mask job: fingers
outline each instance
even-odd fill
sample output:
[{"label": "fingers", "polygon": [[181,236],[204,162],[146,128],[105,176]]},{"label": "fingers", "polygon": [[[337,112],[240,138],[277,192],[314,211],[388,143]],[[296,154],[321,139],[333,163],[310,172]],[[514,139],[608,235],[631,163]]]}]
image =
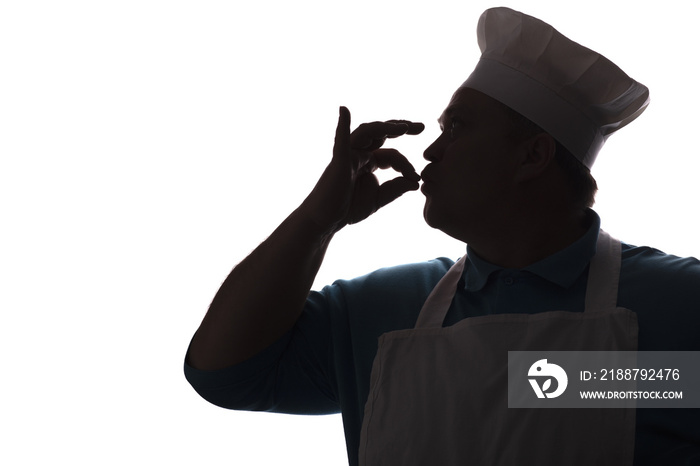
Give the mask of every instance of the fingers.
[{"label": "fingers", "polygon": [[[328,198],[337,199],[336,205],[341,208],[330,207],[340,213],[331,215],[333,221],[325,222],[331,225],[344,225],[359,222],[380,208],[393,201],[408,191],[418,190],[420,177],[411,164],[401,153],[394,149],[379,149],[388,138],[393,138],[406,134],[418,134],[424,130],[424,124],[401,120],[395,120],[361,124],[354,132],[350,130],[351,119],[349,110],[345,107],[340,107],[333,151],[333,159],[322,176],[309,199],[324,198],[317,204],[328,203]],[[403,175],[380,185],[376,177],[372,173],[377,169],[392,169]]]},{"label": "fingers", "polygon": [[405,193],[412,190],[417,190],[419,186],[420,175],[416,173],[415,169],[409,161],[398,151],[394,149],[379,149],[374,152],[371,161],[373,168],[377,168],[386,169],[390,168],[400,172],[402,176],[386,182],[378,187],[376,202],[376,209],[380,208],[392,202]]},{"label": "fingers", "polygon": [[401,120],[390,120],[392,121],[366,123],[359,126],[351,135],[351,148],[356,149],[370,151],[376,150],[381,147],[387,138],[394,138],[406,134],[419,134],[424,128],[424,124]]},{"label": "fingers", "polygon": [[425,128],[425,124],[418,122],[413,122],[406,120],[388,120],[389,123],[395,123],[404,124],[408,125],[408,131],[404,134],[412,135],[416,135],[421,133]]},{"label": "fingers", "polygon": [[376,207],[378,209],[392,202],[405,193],[409,191],[416,190],[419,188],[419,182],[411,180],[405,177],[399,177],[392,180],[390,180],[384,183],[378,188],[376,200]]},{"label": "fingers", "polygon": [[376,122],[361,124],[351,135],[351,148],[368,151],[373,151],[381,147],[387,138],[392,137],[397,137],[407,133],[409,127],[404,123]]},{"label": "fingers", "polygon": [[377,168],[386,169],[390,168],[399,172],[408,179],[416,182],[420,180],[420,175],[418,175],[415,169],[405,156],[395,149],[379,149],[374,151],[373,155],[368,165],[368,170],[373,171]]}]

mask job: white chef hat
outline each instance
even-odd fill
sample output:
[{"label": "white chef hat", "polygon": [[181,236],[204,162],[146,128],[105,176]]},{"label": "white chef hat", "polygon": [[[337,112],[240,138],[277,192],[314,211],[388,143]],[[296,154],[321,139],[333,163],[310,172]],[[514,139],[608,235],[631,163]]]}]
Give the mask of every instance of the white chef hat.
[{"label": "white chef hat", "polygon": [[632,79],[613,63],[601,55],[569,39],[541,20],[510,9],[501,7],[486,10],[479,19],[477,30],[478,43],[482,53],[481,58],[473,72],[462,86],[475,89],[501,102],[532,121],[555,138],[589,169],[608,136],[637,118],[649,105],[649,91],[645,86]]}]

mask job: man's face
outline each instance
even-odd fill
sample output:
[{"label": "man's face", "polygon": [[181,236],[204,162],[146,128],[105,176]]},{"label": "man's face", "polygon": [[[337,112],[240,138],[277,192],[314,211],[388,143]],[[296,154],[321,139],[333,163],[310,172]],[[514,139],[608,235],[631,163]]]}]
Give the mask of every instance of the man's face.
[{"label": "man's face", "polygon": [[517,170],[517,163],[520,146],[512,137],[513,124],[510,116],[500,103],[477,91],[467,88],[460,88],[453,96],[447,108],[438,120],[443,133],[424,151],[424,157],[430,162],[422,173],[423,181],[422,191],[426,197],[424,216],[429,225],[463,241],[467,242],[475,227],[481,232],[490,225],[497,227],[501,222],[495,221],[508,212],[514,198],[514,176]]}]

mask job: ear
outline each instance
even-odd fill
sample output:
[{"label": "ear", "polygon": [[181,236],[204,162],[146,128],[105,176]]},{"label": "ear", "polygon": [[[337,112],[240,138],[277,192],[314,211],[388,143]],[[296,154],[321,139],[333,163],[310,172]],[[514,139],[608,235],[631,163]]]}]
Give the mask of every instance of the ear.
[{"label": "ear", "polygon": [[522,142],[522,149],[519,170],[517,174],[518,181],[525,182],[535,179],[541,176],[549,169],[555,158],[556,146],[556,142],[552,136],[544,132],[536,135]]}]

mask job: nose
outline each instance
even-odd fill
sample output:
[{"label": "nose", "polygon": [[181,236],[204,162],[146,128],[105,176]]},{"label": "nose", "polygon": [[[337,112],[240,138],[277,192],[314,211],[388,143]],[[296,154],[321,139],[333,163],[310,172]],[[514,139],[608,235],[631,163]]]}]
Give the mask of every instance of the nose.
[{"label": "nose", "polygon": [[423,157],[430,162],[436,162],[440,160],[442,156],[442,148],[440,143],[441,137],[440,135],[433,143],[426,148],[424,152]]}]

